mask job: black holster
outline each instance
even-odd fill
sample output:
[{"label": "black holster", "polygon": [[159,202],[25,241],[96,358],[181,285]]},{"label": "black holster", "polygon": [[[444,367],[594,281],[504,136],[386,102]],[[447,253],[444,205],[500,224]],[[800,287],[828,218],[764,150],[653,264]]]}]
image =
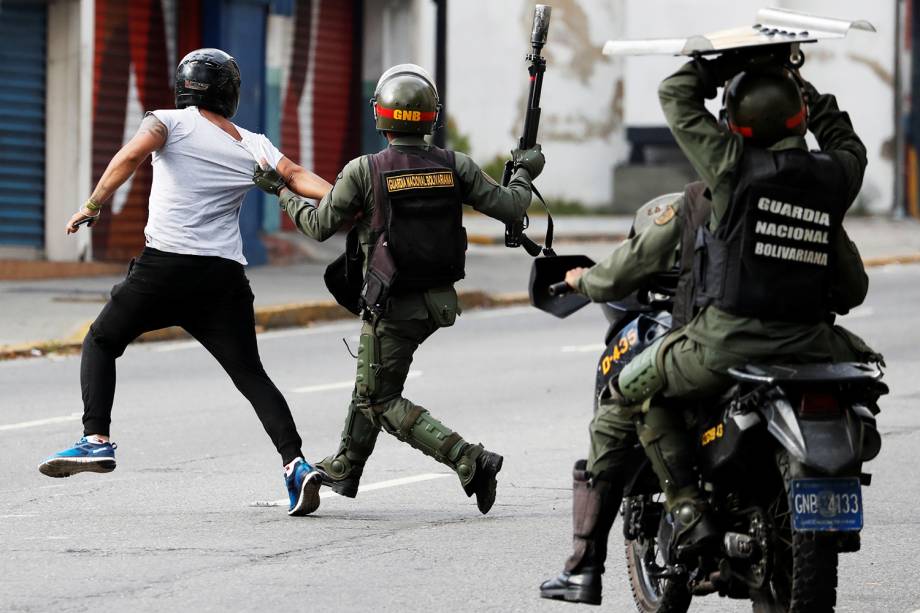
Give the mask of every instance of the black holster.
[{"label": "black holster", "polygon": [[346,248],[344,253],[326,267],[324,279],[327,288],[339,304],[356,315],[360,315],[361,309],[360,301],[363,282],[362,272],[364,259],[356,228],[351,228],[346,237]]},{"label": "black holster", "polygon": [[385,313],[391,290],[397,276],[397,269],[388,245],[387,234],[384,232],[379,235],[371,253],[361,295],[361,304],[365,311],[369,311],[371,316],[378,317]]}]

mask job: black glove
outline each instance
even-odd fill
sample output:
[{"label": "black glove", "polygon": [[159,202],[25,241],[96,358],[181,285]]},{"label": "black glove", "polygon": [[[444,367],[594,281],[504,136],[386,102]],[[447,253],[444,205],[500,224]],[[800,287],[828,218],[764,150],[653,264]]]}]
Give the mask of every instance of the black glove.
[{"label": "black glove", "polygon": [[716,97],[718,88],[722,86],[745,68],[750,58],[737,52],[727,52],[710,61],[699,56],[693,60],[694,67],[701,80],[703,88],[703,94],[706,99],[712,99]]},{"label": "black glove", "polygon": [[545,165],[545,157],[542,152],[540,143],[529,149],[515,149],[512,153],[513,169],[523,168],[527,171],[532,179],[536,179],[542,171]]},{"label": "black glove", "polygon": [[270,166],[264,169],[258,164],[255,167],[253,177],[253,183],[262,190],[266,192],[277,196],[286,185],[285,181],[275,168]]}]

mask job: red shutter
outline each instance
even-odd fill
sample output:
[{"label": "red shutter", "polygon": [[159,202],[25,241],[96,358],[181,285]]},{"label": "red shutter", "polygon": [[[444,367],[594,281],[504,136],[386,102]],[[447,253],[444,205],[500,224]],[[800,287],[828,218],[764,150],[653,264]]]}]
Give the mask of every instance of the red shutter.
[{"label": "red shutter", "polygon": [[[95,38],[93,114],[92,181],[96,184],[111,159],[124,143],[125,120],[130,95],[138,100],[142,109],[172,108],[173,102],[161,0],[134,0],[128,3],[117,0],[95,0]],[[94,258],[104,260],[126,260],[141,250],[144,244],[143,229],[146,223],[152,170],[148,159],[139,167],[132,180],[130,191],[124,206],[117,215],[109,205],[93,231]],[[129,92],[130,72],[133,68],[137,87],[136,92]]]},{"label": "red shutter", "polygon": [[337,0],[320,0],[319,23],[314,60],[314,79],[312,116],[315,172],[332,183],[344,164],[358,154],[359,148],[357,138],[359,134],[360,118],[354,115],[354,103],[358,94],[357,85],[360,77],[355,56],[361,51],[355,37],[356,28],[360,13],[353,2]]}]

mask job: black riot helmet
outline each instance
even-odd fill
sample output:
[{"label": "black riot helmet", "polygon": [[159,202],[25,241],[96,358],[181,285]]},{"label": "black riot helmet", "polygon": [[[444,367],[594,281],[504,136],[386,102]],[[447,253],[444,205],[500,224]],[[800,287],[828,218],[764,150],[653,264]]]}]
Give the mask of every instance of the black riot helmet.
[{"label": "black riot helmet", "polygon": [[788,68],[773,66],[755,68],[741,72],[734,77],[724,89],[723,110],[729,129],[760,146],[768,146],[786,137],[804,135],[807,129],[807,109],[799,83]]},{"label": "black riot helmet", "polygon": [[180,109],[190,106],[195,106],[213,111],[229,119],[236,113],[239,104],[240,88],[240,70],[234,58],[222,50],[211,48],[203,48],[188,53],[179,64],[176,71],[175,86],[175,106]]}]

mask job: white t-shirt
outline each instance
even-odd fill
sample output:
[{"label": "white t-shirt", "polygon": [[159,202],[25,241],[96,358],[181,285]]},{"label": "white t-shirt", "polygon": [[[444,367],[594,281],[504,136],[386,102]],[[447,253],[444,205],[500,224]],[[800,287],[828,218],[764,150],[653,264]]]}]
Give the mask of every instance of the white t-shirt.
[{"label": "white t-shirt", "polygon": [[245,195],[253,186],[252,177],[256,161],[263,158],[276,167],[283,155],[264,135],[252,133],[236,125],[243,140],[238,141],[199,113],[197,106],[182,109],[152,111],[153,115],[166,126],[168,133],[166,143],[152,156],[153,174],[148,220],[145,230],[146,244],[154,249],[181,254],[218,256],[246,264],[239,227],[240,206]]}]

